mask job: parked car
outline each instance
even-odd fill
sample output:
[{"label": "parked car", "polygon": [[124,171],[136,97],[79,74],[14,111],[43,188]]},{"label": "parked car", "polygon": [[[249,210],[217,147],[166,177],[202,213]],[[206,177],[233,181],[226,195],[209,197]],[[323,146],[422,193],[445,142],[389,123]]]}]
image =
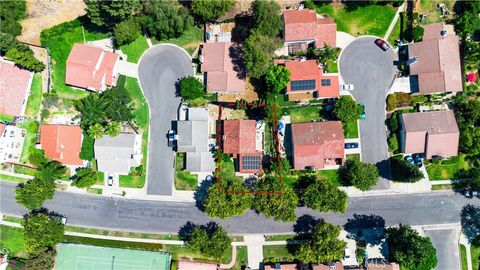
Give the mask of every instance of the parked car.
[{"label": "parked car", "polygon": [[62,224],[65,225],[66,225],[67,221],[67,218],[66,217],[62,217],[61,220]]},{"label": "parked car", "polygon": [[354,89],[354,85],[352,84],[346,84],[342,85],[342,90],[347,91],[353,91]]},{"label": "parked car", "polygon": [[113,181],[114,183],[113,176],[112,174],[108,174],[108,178],[107,182],[108,186],[113,186]]},{"label": "parked car", "polygon": [[476,191],[469,190],[465,190],[464,193],[465,197],[469,198],[473,198],[474,196],[478,196],[478,192]]},{"label": "parked car", "polygon": [[375,44],[379,47],[384,51],[388,51],[390,48],[390,47],[386,41],[382,39],[379,38],[375,40]]},{"label": "parked car", "polygon": [[414,163],[414,158],[413,160],[412,156],[408,155],[407,154],[404,158],[406,161],[413,165]]},{"label": "parked car", "polygon": [[353,142],[351,143],[345,143],[345,149],[355,149],[359,147],[359,143]]},{"label": "parked car", "polygon": [[361,106],[362,110],[362,112],[360,116],[360,119],[366,119],[365,105],[362,103],[358,104]]},{"label": "parked car", "polygon": [[344,253],[344,257],[345,259],[349,259],[350,257],[350,252],[349,248],[345,248]]},{"label": "parked car", "polygon": [[172,147],[174,146],[174,142],[176,139],[176,134],[174,130],[169,130],[167,134],[168,140],[168,147]]},{"label": "parked car", "polygon": [[415,159],[414,157],[414,164],[419,167],[422,167],[423,165],[422,159],[419,158]]}]

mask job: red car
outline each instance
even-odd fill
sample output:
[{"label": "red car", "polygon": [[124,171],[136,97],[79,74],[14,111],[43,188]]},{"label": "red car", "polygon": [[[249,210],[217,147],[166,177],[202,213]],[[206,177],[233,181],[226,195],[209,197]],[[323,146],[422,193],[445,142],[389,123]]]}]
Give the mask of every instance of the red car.
[{"label": "red car", "polygon": [[386,51],[390,49],[390,47],[385,40],[379,38],[375,40],[375,44],[380,47],[383,51]]}]

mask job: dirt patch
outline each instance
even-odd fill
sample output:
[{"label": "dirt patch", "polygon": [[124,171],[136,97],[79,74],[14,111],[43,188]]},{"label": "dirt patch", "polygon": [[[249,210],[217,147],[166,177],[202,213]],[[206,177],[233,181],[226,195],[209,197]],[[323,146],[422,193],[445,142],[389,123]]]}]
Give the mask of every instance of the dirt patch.
[{"label": "dirt patch", "polygon": [[23,28],[22,35],[18,37],[19,40],[25,42],[37,45],[40,45],[40,35],[41,31],[64,22],[73,20],[74,19],[85,14],[85,5],[83,1],[77,0],[58,0],[54,1],[50,0],[27,0],[27,18],[21,22]]},{"label": "dirt patch", "polygon": [[219,95],[218,98],[219,101],[228,102],[234,102],[238,100],[243,99],[247,101],[247,102],[251,102],[255,101],[259,99],[258,94],[259,93],[255,92],[254,87],[250,81],[252,79],[248,78],[247,79],[245,83],[245,93],[241,94],[227,94]]}]

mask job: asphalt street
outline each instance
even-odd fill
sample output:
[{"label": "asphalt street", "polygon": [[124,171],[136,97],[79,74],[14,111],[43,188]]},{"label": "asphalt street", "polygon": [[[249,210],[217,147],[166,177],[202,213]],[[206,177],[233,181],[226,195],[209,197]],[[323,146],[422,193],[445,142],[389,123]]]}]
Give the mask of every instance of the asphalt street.
[{"label": "asphalt street", "polygon": [[374,44],[375,37],[362,37],[355,40],[344,49],[339,60],[340,64],[340,73],[346,83],[354,85],[354,90],[351,92],[357,102],[365,104],[366,119],[360,121],[361,148],[363,161],[368,163],[377,164],[382,177],[373,189],[388,189],[391,183],[384,178],[390,178],[390,169],[387,161],[388,155],[388,150],[385,120],[385,102],[388,89],[393,81],[396,69],[392,62],[395,60],[395,55],[392,49],[385,52]]},{"label": "asphalt street", "polygon": [[148,153],[147,186],[147,194],[158,195],[171,195],[174,175],[174,154],[171,148],[167,144],[166,134],[172,127],[172,121],[177,119],[177,112],[181,99],[176,94],[175,84],[178,79],[193,74],[191,59],[182,49],[176,46],[162,44],[151,48],[143,54],[138,68],[140,84],[148,103],[150,110],[150,120]]},{"label": "asphalt street", "polygon": [[436,249],[436,253],[438,262],[437,265],[436,270],[450,270],[461,269],[461,262],[459,252],[458,237],[457,232],[454,228],[449,230],[428,230],[424,233],[431,238],[432,243]]},{"label": "asphalt street", "polygon": [[[57,191],[53,200],[46,202],[45,207],[67,217],[70,225],[101,228],[115,230],[123,230],[156,233],[177,233],[180,228],[189,221],[198,224],[204,224],[211,220],[192,203],[131,200],[111,198],[101,196],[85,195]],[[464,205],[469,204],[480,206],[480,199],[467,199],[463,196],[444,192],[407,195],[362,197],[350,198],[347,214],[321,213],[304,208],[297,208],[297,218],[309,215],[340,225],[346,224],[349,220],[358,224],[370,223],[371,217],[353,218],[355,215],[377,215],[379,220],[384,220],[386,226],[395,225],[399,223],[414,225],[447,224],[460,222],[460,212]],[[217,221],[231,233],[238,234],[291,233],[294,229],[294,223],[276,222],[252,211],[248,211],[245,215]],[[20,206],[15,202],[14,193],[15,183],[2,182],[0,184],[0,211],[5,214],[14,215],[22,215],[26,213],[26,209]]]}]

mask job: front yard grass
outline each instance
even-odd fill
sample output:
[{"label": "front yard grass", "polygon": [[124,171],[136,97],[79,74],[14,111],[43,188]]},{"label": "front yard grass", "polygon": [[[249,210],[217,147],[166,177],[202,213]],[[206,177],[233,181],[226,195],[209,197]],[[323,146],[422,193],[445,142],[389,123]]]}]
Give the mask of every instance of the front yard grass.
[{"label": "front yard grass", "polygon": [[91,194],[97,195],[101,195],[103,191],[102,189],[94,188],[87,188],[87,192]]},{"label": "front yard grass", "polygon": [[301,123],[306,122],[319,121],[323,120],[323,116],[322,118],[321,113],[322,110],[320,106],[305,106],[301,107],[283,108],[283,114],[286,115],[290,115],[291,123]]},{"label": "front yard grass", "polygon": [[145,51],[149,48],[146,40],[145,36],[142,35],[132,42],[131,43],[120,46],[120,50],[127,55],[127,60],[128,62],[137,63],[144,52]]},{"label": "front yard grass", "polygon": [[327,180],[334,185],[338,187],[341,186],[338,174],[338,170],[319,170],[316,175]]},{"label": "front yard grass", "polygon": [[62,98],[73,99],[80,99],[87,96],[89,92],[82,90],[76,90],[69,86],[65,85],[66,65],[66,61],[74,43],[83,43],[84,41],[82,31],[83,28],[86,41],[91,41],[103,39],[110,37],[111,33],[95,32],[89,27],[83,27],[83,18],[78,18],[72,21],[63,23],[42,31],[40,38],[42,46],[48,48],[50,52],[52,72],[52,90]]},{"label": "front yard grass", "polygon": [[198,185],[198,179],[197,175],[192,174],[189,172],[185,170],[185,153],[177,153],[176,155],[175,166],[175,188],[178,190],[196,190]]},{"label": "front yard grass", "polygon": [[479,269],[480,265],[479,263],[480,255],[480,246],[476,246],[475,241],[471,244],[471,253],[472,265],[472,269]]},{"label": "front yard grass", "polygon": [[26,257],[26,254],[24,244],[22,229],[14,227],[4,226],[6,225],[0,225],[0,246],[6,247],[9,252],[9,257]]},{"label": "front yard grass", "polygon": [[28,178],[18,177],[4,174],[0,174],[0,180],[5,181],[20,183],[28,181]]},{"label": "front yard grass", "polygon": [[204,33],[202,29],[198,27],[192,27],[192,28],[186,31],[179,37],[165,40],[161,40],[159,41],[152,38],[152,42],[156,44],[159,43],[170,43],[175,44],[183,48],[190,54],[192,54],[201,42],[203,42],[204,37]]},{"label": "front yard grass", "polygon": [[143,187],[145,183],[145,176],[124,175],[120,175],[119,178],[119,183],[120,187],[131,188],[143,188]]},{"label": "front yard grass", "polygon": [[35,74],[33,78],[32,84],[31,87],[31,93],[29,97],[27,102],[25,112],[25,116],[36,118],[38,115],[40,108],[42,96],[42,79],[41,74]]},{"label": "front yard grass", "polygon": [[466,247],[464,245],[460,244],[459,246],[460,250],[461,260],[461,264],[462,270],[468,270],[468,266],[467,263],[468,263],[466,251]]},{"label": "front yard grass", "polygon": [[13,116],[4,114],[0,114],[0,121],[5,122],[13,122],[14,118]]},{"label": "front yard grass", "polygon": [[462,169],[468,169],[469,165],[464,156],[458,156],[456,157],[452,157],[448,159],[442,160],[437,164],[432,162],[427,162],[426,167],[427,172],[430,180],[447,180],[454,179],[458,171]]},{"label": "front yard grass", "polygon": [[34,149],[36,144],[39,128],[39,126],[38,122],[29,119],[25,119],[21,125],[19,126],[22,128],[26,129],[26,133],[23,146],[22,153],[20,158],[20,162],[24,164],[29,163],[29,159],[32,149]]},{"label": "front yard grass", "polygon": [[355,120],[350,122],[345,122],[343,125],[344,130],[344,134],[345,138],[358,138],[359,134],[358,127],[358,122],[359,121]]},{"label": "front yard grass", "polygon": [[263,246],[263,250],[264,262],[266,263],[287,262],[295,261],[295,257],[288,250],[287,245],[282,245],[284,246]]},{"label": "front yard grass", "polygon": [[359,6],[353,10],[348,10],[343,6],[334,6],[331,4],[325,5],[316,8],[317,14],[325,14],[325,13],[334,18],[337,25],[337,31],[346,32],[354,36],[367,35],[373,35],[383,37],[387,30],[396,12],[396,9],[390,5],[373,5]]},{"label": "front yard grass", "polygon": [[346,156],[346,160],[356,160],[360,161],[360,154],[347,154]]}]

